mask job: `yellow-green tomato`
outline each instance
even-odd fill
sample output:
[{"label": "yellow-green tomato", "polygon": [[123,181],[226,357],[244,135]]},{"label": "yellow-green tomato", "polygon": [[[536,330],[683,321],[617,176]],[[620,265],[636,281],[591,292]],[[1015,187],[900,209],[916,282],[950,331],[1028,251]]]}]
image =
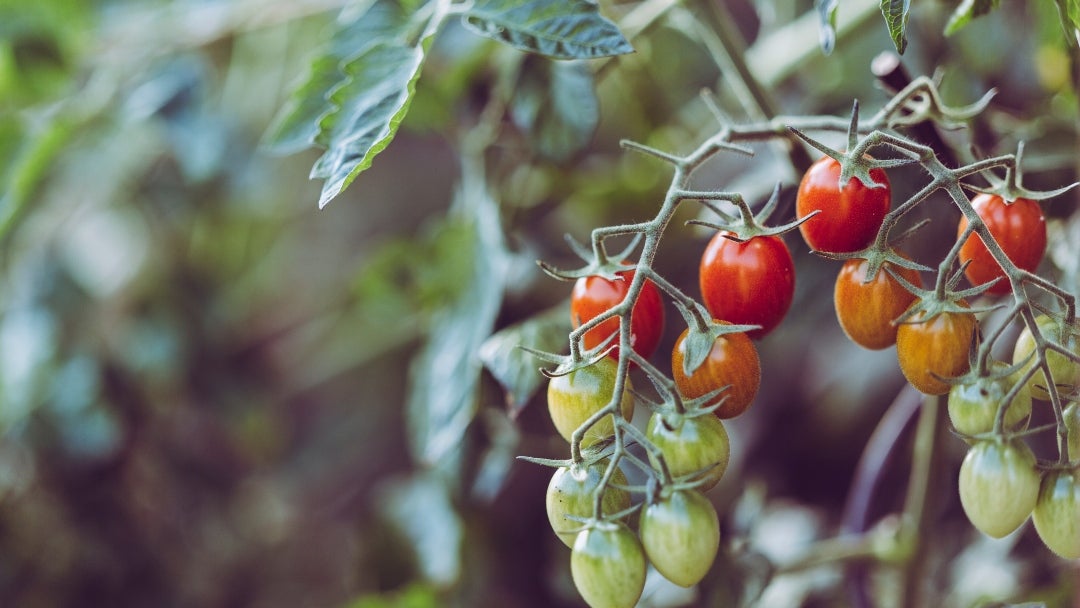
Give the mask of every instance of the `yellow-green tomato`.
[{"label": "yellow-green tomato", "polygon": [[1080,482],[1077,471],[1051,471],[1043,478],[1037,503],[1032,514],[1033,522],[1039,537],[1050,550],[1063,558],[1072,559],[1080,558]]},{"label": "yellow-green tomato", "polygon": [[1068,458],[1071,460],[1080,460],[1080,404],[1073,402],[1063,410],[1063,415],[1068,434]]},{"label": "yellow-green tomato", "polygon": [[994,439],[976,442],[962,461],[959,477],[959,493],[964,512],[975,527],[984,533],[995,538],[1001,538],[1017,529],[1030,516],[1038,498],[1040,483],[1040,476],[1036,469],[1036,460],[1030,448],[1021,440]]},{"label": "yellow-green tomato", "polygon": [[650,561],[663,576],[677,585],[688,587],[698,583],[710,569],[718,552],[720,537],[719,521],[715,508],[704,495],[694,490],[677,490],[653,503],[646,505],[640,516],[639,531],[641,542]]},{"label": "yellow-green tomato", "polygon": [[644,588],[646,573],[646,559],[641,543],[631,529],[621,522],[596,522],[578,534],[571,552],[571,571],[573,580],[578,591],[590,608],[631,608],[635,606]]},{"label": "yellow-green tomato", "polygon": [[720,419],[711,414],[690,417],[676,415],[665,418],[661,413],[656,413],[650,418],[645,435],[662,453],[670,474],[677,478],[701,471],[690,480],[705,480],[698,490],[705,491],[715,486],[724,474],[729,463],[730,451],[729,437]]},{"label": "yellow-green tomato", "polygon": [[[1059,392],[1069,392],[1080,380],[1080,363],[1071,360],[1057,351],[1047,350],[1046,359],[1055,384],[1059,386]],[[1035,318],[1037,326],[1044,338],[1061,345],[1073,353],[1080,353],[1080,342],[1072,330],[1064,331],[1062,325],[1055,319],[1046,315],[1040,315]],[[1025,371],[1036,364],[1036,357],[1032,354],[1037,348],[1030,329],[1025,326],[1015,343],[1012,362],[1016,364],[1031,357],[1024,369]],[[1042,400],[1050,400],[1047,389],[1051,381],[1045,378],[1045,373],[1040,369],[1029,379],[1028,384],[1033,397]]]},{"label": "yellow-green tomato", "polygon": [[[605,459],[588,465],[584,465],[558,468],[550,480],[546,495],[546,508],[549,521],[553,530],[568,547],[572,547],[577,536],[584,526],[582,522],[567,518],[567,515],[582,518],[592,517],[595,493],[606,470],[609,460]],[[602,499],[603,514],[609,515],[628,509],[631,504],[629,492],[609,484]],[[610,480],[616,484],[627,485],[627,479],[620,469],[616,469]]]},{"label": "yellow-green tomato", "polygon": [[[549,412],[556,429],[567,441],[571,441],[572,433],[594,414],[607,405],[613,396],[617,371],[617,362],[605,357],[594,364],[551,379],[547,393]],[[607,416],[586,430],[581,446],[587,446],[614,434],[613,417]],[[633,399],[629,391],[631,384],[628,377],[621,397],[620,406],[623,418],[631,420],[634,409]]]},{"label": "yellow-green tomato", "polygon": [[[992,430],[999,408],[1007,394],[1016,383],[1016,376],[1001,378],[979,377],[973,383],[953,385],[949,392],[948,403],[948,413],[955,430],[966,435],[978,435]],[[1032,407],[1032,400],[1028,385],[1023,385],[1011,401],[1005,414],[1004,424],[1006,430],[1016,430],[1026,427],[1030,418]],[[1004,363],[994,367],[1004,367]]]}]

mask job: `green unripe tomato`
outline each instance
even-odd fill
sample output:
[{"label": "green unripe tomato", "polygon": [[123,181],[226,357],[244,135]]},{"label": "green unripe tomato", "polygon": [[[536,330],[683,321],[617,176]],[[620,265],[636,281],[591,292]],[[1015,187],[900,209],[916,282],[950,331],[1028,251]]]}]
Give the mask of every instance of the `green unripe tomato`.
[{"label": "green unripe tomato", "polygon": [[1080,482],[1077,471],[1051,471],[1044,478],[1041,485],[1037,503],[1032,514],[1033,522],[1039,537],[1049,549],[1059,556],[1068,559],[1080,559]]},{"label": "green unripe tomato", "polygon": [[[571,441],[572,433],[590,417],[608,404],[614,392],[618,363],[606,357],[591,365],[551,379],[547,393],[549,412],[556,429],[567,441]],[[606,416],[587,430],[581,444],[585,447],[614,434],[613,417]],[[634,410],[633,398],[629,391],[631,384],[628,377],[625,383],[625,390],[621,398],[620,407],[623,417],[628,420],[632,418]]]},{"label": "green unripe tomato", "polygon": [[689,587],[699,582],[712,566],[718,551],[720,538],[719,520],[715,508],[704,495],[694,490],[678,490],[654,503],[646,505],[640,516],[639,532],[646,555],[658,571],[671,582],[684,587]]},{"label": "green unripe tomato", "polygon": [[705,491],[715,486],[723,476],[729,463],[730,447],[728,435],[720,419],[710,414],[692,417],[672,416],[673,420],[666,420],[660,413],[654,413],[647,426],[646,436],[662,453],[671,475],[677,478],[699,471],[704,471],[691,480],[705,480],[704,484],[697,487],[701,491]]},{"label": "green unripe tomato", "polygon": [[[969,384],[953,385],[949,392],[948,403],[948,413],[955,430],[966,435],[975,435],[991,432],[1000,405],[1017,380],[1016,375],[1004,378],[981,377]],[[1006,410],[1004,422],[1005,430],[1017,430],[1026,427],[1030,418],[1032,407],[1032,401],[1029,386],[1023,385]],[[998,363],[993,367],[1005,367],[1005,364]]]},{"label": "green unripe tomato", "polygon": [[[1052,382],[1058,385],[1060,391],[1067,392],[1080,381],[1080,363],[1074,362],[1058,352],[1047,350],[1047,362],[1053,377]],[[1044,337],[1063,346],[1073,353],[1080,353],[1080,343],[1074,331],[1066,330],[1053,318],[1046,315],[1040,315],[1035,318],[1037,326]],[[1032,354],[1037,349],[1030,329],[1025,326],[1015,343],[1012,361],[1016,364],[1032,356],[1022,372],[1035,365],[1036,359]],[[1033,398],[1049,401],[1050,397],[1047,388],[1052,380],[1045,379],[1045,373],[1040,369],[1027,381]]]},{"label": "green unripe tomato", "polygon": [[644,588],[646,573],[646,560],[642,546],[634,532],[621,522],[597,522],[578,534],[571,552],[571,571],[573,580],[578,591],[590,608],[631,608],[635,606]]},{"label": "green unripe tomato", "polygon": [[1030,515],[1036,504],[1039,492],[1040,476],[1035,467],[1036,461],[1031,449],[1021,440],[988,440],[976,442],[962,461],[959,477],[959,493],[964,512],[975,527],[991,537],[1001,538],[1017,529]]},{"label": "green unripe tomato", "polygon": [[[549,521],[553,530],[568,547],[572,547],[577,536],[584,526],[581,522],[565,517],[568,515],[585,518],[590,517],[593,513],[593,504],[594,496],[608,465],[608,460],[604,459],[590,465],[563,467],[557,469],[550,480],[546,495],[546,508]],[[603,514],[608,515],[630,508],[631,502],[629,493],[610,484],[606,489],[602,501]],[[616,469],[610,480],[616,484],[627,485],[627,479],[621,470]]]},{"label": "green unripe tomato", "polygon": [[1066,427],[1068,431],[1068,458],[1071,460],[1080,460],[1080,404],[1073,402],[1064,409],[1063,414]]}]

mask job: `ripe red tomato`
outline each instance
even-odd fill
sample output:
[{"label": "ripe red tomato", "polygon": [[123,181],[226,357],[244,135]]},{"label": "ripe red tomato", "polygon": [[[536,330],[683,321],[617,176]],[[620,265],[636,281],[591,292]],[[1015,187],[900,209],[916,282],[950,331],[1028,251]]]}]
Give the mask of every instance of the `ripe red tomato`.
[{"label": "ripe red tomato", "polygon": [[796,215],[800,219],[817,210],[822,212],[800,225],[799,229],[806,243],[814,250],[837,253],[861,251],[874,240],[890,207],[891,199],[891,187],[886,173],[881,169],[874,169],[869,172],[873,181],[885,187],[869,188],[857,179],[853,178],[840,190],[839,185],[841,165],[831,157],[825,156],[813,164],[807,171],[800,184],[796,201]]},{"label": "ripe red tomato", "polygon": [[918,271],[886,263],[869,283],[865,283],[868,263],[863,259],[850,259],[845,262],[837,278],[834,291],[834,304],[838,320],[845,333],[853,342],[867,349],[878,350],[887,348],[896,342],[898,326],[892,324],[915,300],[916,296],[908,291],[884,269],[889,268],[917,287],[922,287],[921,276]]},{"label": "ripe red tomato", "polygon": [[[583,277],[576,281],[571,296],[571,319],[574,329],[622,302],[635,275],[633,269],[618,273],[623,280],[611,281],[598,276]],[[663,303],[658,288],[647,279],[631,312],[631,343],[636,353],[646,358],[652,355],[660,340],[664,322]],[[602,343],[619,330],[619,318],[610,318],[586,333],[583,338],[583,345],[587,350]],[[611,357],[618,358],[618,347],[611,351]]]},{"label": "ripe red tomato", "polygon": [[935,377],[935,375],[945,378],[960,376],[969,370],[969,349],[977,324],[975,317],[970,313],[944,312],[926,321],[921,321],[921,314],[910,322],[899,325],[897,336],[897,354],[900,367],[906,379],[917,389],[926,394],[940,395],[949,392],[950,386]]},{"label": "ripe red tomato", "polygon": [[[1019,268],[1032,272],[1038,267],[1047,246],[1047,235],[1044,215],[1038,202],[1020,197],[1009,205],[1000,196],[981,193],[972,200],[972,205],[1008,258]],[[979,285],[1005,275],[997,261],[993,259],[979,235],[971,235],[962,246],[959,255],[960,263],[972,261],[965,271],[966,278],[974,285]],[[988,293],[1003,294],[1012,291],[1008,280],[1000,280],[988,289]],[[962,216],[958,228],[958,238],[968,226],[967,218]]]},{"label": "ripe red tomato", "polygon": [[689,399],[700,397],[727,385],[731,385],[729,389],[720,394],[711,404],[725,398],[723,403],[715,412],[718,417],[725,419],[737,416],[749,407],[759,388],[761,375],[759,358],[753,343],[745,333],[734,333],[721,335],[714,342],[707,358],[692,374],[687,375],[684,369],[685,341],[689,333],[689,328],[680,335],[674,346],[672,356],[672,375],[680,392]]},{"label": "ripe red tomato", "polygon": [[711,240],[701,258],[699,280],[704,303],[714,318],[726,320],[734,324],[760,325],[762,329],[746,332],[749,337],[758,339],[772,331],[786,314],[792,302],[795,285],[794,262],[786,244],[779,236],[756,236],[741,244],[725,237],[730,232],[719,232]]}]

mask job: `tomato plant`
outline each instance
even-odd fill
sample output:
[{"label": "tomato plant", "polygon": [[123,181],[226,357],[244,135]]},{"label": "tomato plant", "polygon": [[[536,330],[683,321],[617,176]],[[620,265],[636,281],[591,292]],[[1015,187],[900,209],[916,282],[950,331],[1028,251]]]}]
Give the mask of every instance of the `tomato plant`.
[{"label": "tomato plant", "polygon": [[690,416],[678,415],[666,417],[658,412],[653,414],[647,425],[646,436],[663,455],[671,476],[678,478],[702,471],[689,480],[705,482],[697,488],[704,492],[715,486],[723,476],[727,468],[730,454],[729,437],[720,419],[710,414]]},{"label": "tomato plant", "polygon": [[576,587],[584,600],[593,608],[631,608],[635,606],[643,591],[646,573],[646,558],[640,541],[631,529],[621,522],[596,522],[578,534],[571,551],[571,574]]},{"label": "tomato plant", "polygon": [[[856,258],[845,261],[836,280],[834,291],[834,305],[838,321],[847,336],[855,343],[865,348],[876,350],[884,349],[896,343],[898,326],[892,323],[915,301],[916,296],[906,289],[885,270],[889,268],[917,287],[922,287],[921,274],[916,270],[902,267],[886,262],[871,281],[867,282],[868,261]],[[896,252],[907,260],[907,255]]]},{"label": "tomato plant", "polygon": [[[590,417],[608,404],[614,392],[618,363],[606,357],[589,366],[581,367],[567,374],[554,377],[549,382],[547,397],[549,412],[556,429],[567,441],[571,441],[572,434]],[[586,446],[614,434],[612,416],[606,416],[585,432],[582,445]],[[623,417],[628,420],[632,419],[634,408],[633,396],[628,392],[632,385],[627,377],[626,390],[621,397],[620,406]]]},{"label": "tomato plant", "polygon": [[[1018,268],[1032,272],[1038,267],[1047,245],[1047,235],[1044,215],[1038,202],[1020,197],[1008,204],[1000,195],[981,193],[970,201],[976,212],[1007,256]],[[964,273],[972,285],[980,285],[998,278],[1003,278],[988,289],[989,293],[1002,294],[1011,292],[1011,288],[1000,265],[992,256],[979,236],[972,233],[962,245],[959,255],[961,263],[970,262]],[[961,217],[957,234],[959,239],[968,226],[967,217]]]},{"label": "tomato plant", "polygon": [[[634,273],[633,269],[618,273],[622,280],[610,280],[597,276],[582,277],[575,282],[571,296],[571,321],[575,328],[622,302],[628,292]],[[653,282],[646,280],[631,312],[631,346],[642,357],[648,358],[655,350],[662,334],[664,319],[663,303],[659,291]],[[583,336],[583,344],[587,350],[598,346],[619,330],[620,318],[611,318],[602,322]],[[612,358],[618,358],[618,346],[611,351]]]},{"label": "tomato plant", "polygon": [[804,239],[811,249],[827,252],[840,253],[859,251],[868,246],[876,237],[891,204],[891,186],[886,173],[881,169],[872,169],[869,176],[879,186],[871,187],[852,177],[841,189],[840,182],[841,164],[831,157],[825,156],[814,163],[805,173],[800,183],[796,200],[796,216],[801,219],[816,211],[821,212],[800,225],[799,229]]},{"label": "tomato plant", "polygon": [[[993,428],[999,407],[1007,394],[1018,381],[1018,373],[1005,377],[981,376],[970,382],[953,385],[949,391],[948,402],[948,414],[955,429],[960,433],[971,436],[990,432]],[[1005,430],[1015,430],[1026,427],[1031,416],[1032,400],[1027,385],[1023,385],[1010,402],[1004,418]],[[1002,362],[996,362],[992,369],[999,370],[1006,367]]]},{"label": "tomato plant", "polygon": [[1057,470],[1048,472],[1042,480],[1037,501],[1032,514],[1033,523],[1039,537],[1048,548],[1056,554],[1067,559],[1080,559],[1080,481],[1077,470]]},{"label": "tomato plant", "polygon": [[664,577],[680,586],[689,587],[699,582],[710,569],[718,552],[720,537],[719,520],[715,509],[705,496],[695,490],[677,490],[645,506],[640,516],[639,531],[642,545],[649,560]]},{"label": "tomato plant", "polygon": [[[1054,382],[1061,391],[1067,392],[1080,382],[1080,363],[1071,360],[1059,352],[1047,349],[1046,360],[1053,378],[1049,379],[1045,377],[1045,372],[1039,369],[1028,381],[1029,388],[1034,398],[1045,400],[1051,399],[1046,388]],[[1045,315],[1039,315],[1035,318],[1038,329],[1044,338],[1062,345],[1071,352],[1080,353],[1080,340],[1077,336],[1075,328],[1067,328],[1052,317]],[[1015,365],[1027,361],[1025,370],[1036,364],[1035,356],[1036,344],[1030,329],[1025,326],[1018,337],[1014,347],[1012,360]]]},{"label": "tomato plant", "polygon": [[[551,478],[546,493],[546,509],[550,525],[555,533],[568,547],[572,547],[577,535],[583,528],[583,523],[566,517],[588,518],[593,515],[594,496],[599,487],[608,465],[608,460],[603,459],[592,463],[558,468]],[[603,514],[610,515],[628,509],[631,503],[629,492],[614,485],[607,485],[602,501]],[[621,470],[615,469],[611,479],[615,484],[626,485],[627,481]]]},{"label": "tomato plant", "polygon": [[961,465],[958,484],[962,507],[969,520],[977,529],[994,538],[1000,538],[1012,532],[1024,523],[1035,507],[1039,493],[1040,477],[1035,467],[1035,457],[1028,445],[1020,440],[995,439],[977,442],[968,452]]},{"label": "tomato plant", "polygon": [[904,376],[915,388],[924,393],[937,395],[949,392],[950,386],[938,378],[958,377],[969,369],[969,350],[977,324],[974,314],[955,312],[942,312],[926,320],[921,311],[913,320],[900,324],[897,333],[897,353],[899,365]]},{"label": "tomato plant", "polygon": [[699,272],[699,280],[703,301],[712,316],[735,324],[760,325],[760,329],[747,332],[748,337],[758,339],[770,333],[780,322],[790,307],[794,295],[795,283],[794,263],[788,247],[780,236],[756,236],[744,242],[731,241],[730,232],[720,231],[712,238],[702,255]]},{"label": "tomato plant", "polygon": [[720,335],[716,338],[703,364],[688,375],[685,370],[685,344],[690,329],[686,329],[677,340],[672,351],[672,375],[681,393],[688,398],[702,397],[725,386],[731,387],[709,402],[713,404],[724,401],[715,411],[717,416],[724,419],[738,416],[750,406],[759,388],[761,377],[760,361],[754,344],[746,334],[739,332]]}]

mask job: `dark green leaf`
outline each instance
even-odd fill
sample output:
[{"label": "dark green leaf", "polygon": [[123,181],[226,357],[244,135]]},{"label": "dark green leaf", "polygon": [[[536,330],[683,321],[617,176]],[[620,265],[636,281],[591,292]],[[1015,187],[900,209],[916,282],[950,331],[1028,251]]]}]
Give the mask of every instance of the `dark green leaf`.
[{"label": "dark green leaf", "polygon": [[835,47],[836,36],[837,11],[839,4],[839,0],[815,0],[815,4],[820,20],[820,45],[825,55],[830,55]]},{"label": "dark green leaf", "polygon": [[545,378],[538,370],[542,362],[518,346],[525,346],[548,352],[561,352],[566,350],[568,333],[571,329],[567,303],[563,303],[538,315],[496,333],[483,342],[479,352],[480,357],[485,366],[507,392],[507,404],[511,417],[515,417],[544,382]]},{"label": "dark green leaf", "polygon": [[581,62],[551,61],[537,58],[526,62],[511,104],[511,113],[516,125],[527,134],[539,156],[556,161],[564,161],[585,147],[591,139],[599,120],[599,107],[591,71]]},{"label": "dark green leaf", "polygon": [[951,35],[965,26],[974,18],[987,14],[992,10],[997,8],[999,4],[999,0],[963,0],[950,17],[945,28],[945,36]]},{"label": "dark green leaf", "polygon": [[906,48],[907,41],[906,36],[906,28],[910,7],[910,0],[881,0],[881,10],[888,28],[890,36],[898,53],[903,54]]},{"label": "dark green leaf", "polygon": [[559,59],[580,59],[625,54],[634,50],[614,23],[602,16],[596,3],[588,0],[565,0],[558,2],[547,0],[477,0],[464,16],[464,22],[478,33],[510,45],[520,50],[537,53]]}]

